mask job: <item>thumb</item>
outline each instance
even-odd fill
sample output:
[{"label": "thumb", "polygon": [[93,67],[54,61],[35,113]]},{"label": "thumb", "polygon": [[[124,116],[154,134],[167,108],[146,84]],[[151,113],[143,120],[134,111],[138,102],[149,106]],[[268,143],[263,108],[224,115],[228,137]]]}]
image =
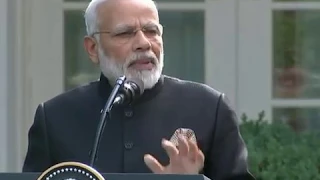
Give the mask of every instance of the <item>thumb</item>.
[{"label": "thumb", "polygon": [[158,160],[157,160],[152,156],[150,154],[146,154],[144,157],[144,161],[147,166],[152,172],[156,174],[160,174],[164,171],[164,167],[160,164]]}]

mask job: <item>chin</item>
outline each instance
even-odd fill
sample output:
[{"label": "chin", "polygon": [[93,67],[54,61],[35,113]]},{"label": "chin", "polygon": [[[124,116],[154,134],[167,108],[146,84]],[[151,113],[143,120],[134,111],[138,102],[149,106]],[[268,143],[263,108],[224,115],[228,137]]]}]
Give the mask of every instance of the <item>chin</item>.
[{"label": "chin", "polygon": [[150,89],[154,87],[154,86],[158,81],[161,75],[161,71],[155,68],[154,68],[150,70],[129,70],[125,73],[127,78],[137,78],[141,79],[144,84],[144,88],[146,89]]},{"label": "chin", "polygon": [[125,71],[125,75],[129,78],[130,77],[143,78],[141,77],[146,76],[150,75],[149,76],[153,74],[155,74],[156,70],[157,72],[156,68],[148,69],[142,69],[144,70],[132,68],[128,68],[126,72]]}]

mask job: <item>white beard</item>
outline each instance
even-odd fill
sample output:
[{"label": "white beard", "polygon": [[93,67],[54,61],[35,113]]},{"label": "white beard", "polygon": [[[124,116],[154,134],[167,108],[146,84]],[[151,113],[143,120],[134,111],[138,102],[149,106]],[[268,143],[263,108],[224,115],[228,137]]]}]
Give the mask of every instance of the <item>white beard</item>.
[{"label": "white beard", "polygon": [[[108,57],[101,48],[100,45],[98,51],[99,58],[100,68],[105,77],[109,80],[112,86],[114,85],[117,79],[121,76],[125,75],[127,79],[136,78],[141,79],[144,84],[144,89],[151,89],[158,81],[162,73],[164,62],[163,63],[164,56],[162,52],[159,60],[152,52],[146,53],[148,52],[142,53],[135,53],[131,55],[125,60],[124,64],[118,63],[117,62],[114,58]],[[145,70],[139,71],[132,68],[128,68],[129,64],[133,62],[138,59],[142,59],[140,58],[151,58],[154,60],[153,62],[155,66],[152,70]]]}]

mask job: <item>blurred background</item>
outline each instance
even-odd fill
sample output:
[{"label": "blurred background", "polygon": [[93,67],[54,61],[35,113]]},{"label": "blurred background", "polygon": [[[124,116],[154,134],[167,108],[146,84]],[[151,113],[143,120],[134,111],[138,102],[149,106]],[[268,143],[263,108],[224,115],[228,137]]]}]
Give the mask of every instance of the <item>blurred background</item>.
[{"label": "blurred background", "polygon": [[[279,121],[286,123],[295,131],[316,131],[320,130],[320,50],[320,1],[313,0],[190,0],[156,0],[159,10],[161,22],[164,26],[164,34],[165,64],[164,73],[184,79],[205,83],[227,94],[239,116],[244,114],[251,119],[257,119],[259,112],[263,111],[265,120],[272,123]],[[21,170],[27,147],[27,133],[33,120],[35,109],[38,104],[60,93],[76,86],[99,78],[99,69],[91,64],[83,47],[83,39],[85,32],[83,14],[89,0],[0,0],[0,7],[0,115],[0,172],[17,172]]]}]

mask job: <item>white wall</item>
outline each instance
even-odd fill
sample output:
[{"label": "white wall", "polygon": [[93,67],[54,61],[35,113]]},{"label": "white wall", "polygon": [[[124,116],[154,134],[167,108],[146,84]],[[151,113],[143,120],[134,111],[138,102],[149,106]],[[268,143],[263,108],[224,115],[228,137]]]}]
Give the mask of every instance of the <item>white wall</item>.
[{"label": "white wall", "polygon": [[8,49],[7,45],[8,41],[7,35],[8,35],[7,27],[8,23],[8,5],[7,0],[1,0],[0,3],[0,21],[1,25],[0,32],[0,86],[1,84],[0,93],[0,172],[6,171],[7,165],[7,152],[8,154],[7,145],[7,131],[8,123],[7,125],[8,113],[8,86],[7,88],[8,80],[8,72],[7,70],[8,66],[7,61],[8,63]]}]

